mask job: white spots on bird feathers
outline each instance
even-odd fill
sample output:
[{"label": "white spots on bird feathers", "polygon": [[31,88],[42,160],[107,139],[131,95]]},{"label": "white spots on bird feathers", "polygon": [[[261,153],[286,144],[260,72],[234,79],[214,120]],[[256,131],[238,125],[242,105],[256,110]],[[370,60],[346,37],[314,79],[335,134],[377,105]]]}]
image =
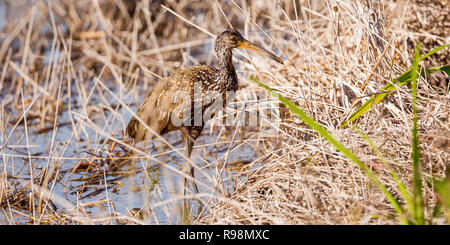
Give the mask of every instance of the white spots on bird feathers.
[{"label": "white spots on bird feathers", "polygon": [[[173,72],[167,79],[160,81],[146,97],[146,99],[136,112],[137,116],[139,117],[156,132],[167,132],[178,129],[179,126],[174,124],[173,117],[180,119],[185,123],[196,125],[191,117],[193,113],[196,118],[195,107],[200,112],[204,112],[220,98],[225,91],[236,89],[235,83],[238,81],[228,74],[221,74],[216,68],[208,66],[195,66]],[[151,137],[147,132],[146,128],[139,123],[135,125],[137,134],[136,138],[140,140]],[[203,126],[192,126],[191,134],[199,135]]]},{"label": "white spots on bird feathers", "polygon": [[157,101],[156,102],[156,106],[158,106],[160,101],[162,95],[163,96],[165,94],[166,90],[164,88],[158,97]]},{"label": "white spots on bird feathers", "polygon": [[171,75],[167,80],[172,85],[170,89],[174,90],[189,91],[193,88],[195,83],[198,82],[202,84],[202,88],[204,92],[211,90],[225,90],[226,84],[223,83],[226,81],[222,81],[219,72],[216,68],[208,66],[192,66],[182,70],[178,70]]}]

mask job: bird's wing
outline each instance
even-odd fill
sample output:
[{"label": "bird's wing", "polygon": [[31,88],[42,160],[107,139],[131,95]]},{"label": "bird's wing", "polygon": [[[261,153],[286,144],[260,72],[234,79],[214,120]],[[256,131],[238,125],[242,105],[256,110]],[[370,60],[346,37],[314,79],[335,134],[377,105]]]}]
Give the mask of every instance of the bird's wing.
[{"label": "bird's wing", "polygon": [[[144,101],[136,111],[136,115],[146,123],[155,133],[162,134],[177,129],[183,125],[189,125],[189,120],[196,117],[193,113],[197,111],[203,112],[203,107],[199,110],[193,109],[194,102],[204,94],[205,84],[211,83],[215,70],[207,66],[196,66],[185,69],[181,69],[176,71],[166,79],[156,84],[151,92],[146,97]],[[128,135],[138,141],[140,141],[153,138],[153,133],[146,126],[141,124],[134,116],[130,121],[127,128]],[[199,91],[194,91],[198,85]],[[191,122],[192,126],[195,122]]]}]

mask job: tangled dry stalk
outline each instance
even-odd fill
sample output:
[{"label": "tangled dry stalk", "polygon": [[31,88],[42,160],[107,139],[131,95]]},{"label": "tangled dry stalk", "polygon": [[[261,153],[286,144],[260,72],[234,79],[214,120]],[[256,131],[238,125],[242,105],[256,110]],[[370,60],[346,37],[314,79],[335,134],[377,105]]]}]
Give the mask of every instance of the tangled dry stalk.
[{"label": "tangled dry stalk", "polygon": [[[213,36],[230,25],[242,32],[244,36],[285,57],[285,66],[278,67],[260,57],[240,52],[235,57],[241,88],[237,103],[244,103],[246,117],[254,110],[249,102],[257,99],[256,92],[262,90],[248,78],[252,74],[296,103],[355,153],[377,173],[395,195],[397,190],[387,171],[367,143],[352,128],[338,129],[338,125],[371,95],[410,65],[414,44],[421,40],[425,52],[439,45],[450,43],[449,1],[334,0],[320,1],[187,1],[56,0],[44,1],[2,2],[0,15],[4,20],[0,36],[0,134],[2,165],[0,184],[0,219],[2,224],[63,224],[176,223],[176,201],[178,165],[183,160],[179,134],[146,146],[132,146],[124,137],[124,129],[135,108],[154,84],[177,68],[197,64],[214,64]],[[265,137],[259,127],[218,127],[213,119],[199,141],[192,159],[199,168],[201,195],[208,207],[194,223],[203,224],[398,224],[394,211],[382,194],[361,171],[286,109],[281,106],[275,137]],[[418,102],[422,158],[425,180],[444,176],[449,164],[449,78],[442,73],[419,80]],[[411,98],[408,87],[404,87],[355,122],[376,144],[407,183],[411,183]],[[434,65],[449,64],[450,50],[446,49],[427,60]],[[432,185],[427,182],[424,186],[426,204],[436,203]],[[137,158],[129,156],[130,149],[140,152]],[[229,108],[228,113],[240,113],[240,108]],[[280,106],[268,96],[268,105]],[[443,215],[436,223],[449,223]],[[112,149],[111,142],[119,145]]]}]

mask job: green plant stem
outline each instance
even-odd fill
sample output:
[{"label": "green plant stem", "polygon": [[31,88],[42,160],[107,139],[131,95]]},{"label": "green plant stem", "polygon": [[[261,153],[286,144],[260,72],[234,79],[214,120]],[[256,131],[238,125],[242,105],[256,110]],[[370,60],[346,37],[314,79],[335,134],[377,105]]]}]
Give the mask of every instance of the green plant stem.
[{"label": "green plant stem", "polygon": [[408,221],[405,216],[402,208],[397,201],[373,172],[368,168],[366,164],[359,160],[356,155],[355,155],[337,140],[333,138],[327,130],[317,123],[302,110],[295,105],[292,101],[284,97],[277,93],[269,87],[261,82],[257,79],[251,75],[250,79],[257,83],[257,84],[265,89],[289,108],[293,112],[299,116],[309,127],[316,131],[325,139],[335,146],[337,150],[342,152],[346,157],[352,161],[364,171],[367,176],[371,179],[384,194],[392,205],[404,224],[408,224]]},{"label": "green plant stem", "polygon": [[420,41],[416,47],[415,52],[412,71],[413,71],[412,86],[411,90],[412,96],[413,117],[412,140],[412,148],[413,170],[413,187],[414,185],[413,195],[414,205],[413,216],[415,223],[421,225],[425,224],[424,217],[423,203],[422,190],[422,180],[420,162],[420,153],[418,131],[417,99],[417,80],[419,72],[420,72],[419,67]]}]

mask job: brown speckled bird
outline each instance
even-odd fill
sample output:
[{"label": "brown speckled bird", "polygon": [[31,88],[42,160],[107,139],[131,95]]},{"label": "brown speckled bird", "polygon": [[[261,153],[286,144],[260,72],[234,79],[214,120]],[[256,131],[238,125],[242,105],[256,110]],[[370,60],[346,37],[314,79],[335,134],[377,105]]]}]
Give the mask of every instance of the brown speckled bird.
[{"label": "brown speckled bird", "polygon": [[[246,40],[238,31],[228,29],[217,36],[214,47],[217,58],[217,68],[203,65],[190,67],[174,71],[166,80],[159,82],[147,96],[143,103],[136,111],[136,115],[151,128],[153,132],[148,130],[146,126],[141,124],[137,119],[133,117],[128,124],[127,131],[128,135],[137,142],[154,138],[154,133],[162,135],[174,130],[181,130],[186,146],[186,154],[189,159],[194,142],[200,135],[204,126],[203,119],[200,125],[194,123],[194,113],[195,109],[192,110],[195,99],[199,99],[198,95],[194,95],[194,90],[195,84],[201,84],[201,96],[210,92],[216,92],[215,94],[224,96],[226,91],[236,91],[238,88],[238,80],[236,72],[232,62],[232,50],[235,48],[241,48],[255,51],[271,58],[282,64],[283,60],[265,49]],[[174,108],[182,107],[178,116],[190,111],[191,115],[189,123],[185,121],[181,126],[173,121]],[[192,184],[195,192],[198,193],[198,189],[194,181],[194,170],[189,161],[185,161],[182,171],[192,177]],[[213,104],[214,99],[202,103],[201,113],[204,113],[207,108]],[[186,180],[183,176],[183,186],[186,186]]]}]

